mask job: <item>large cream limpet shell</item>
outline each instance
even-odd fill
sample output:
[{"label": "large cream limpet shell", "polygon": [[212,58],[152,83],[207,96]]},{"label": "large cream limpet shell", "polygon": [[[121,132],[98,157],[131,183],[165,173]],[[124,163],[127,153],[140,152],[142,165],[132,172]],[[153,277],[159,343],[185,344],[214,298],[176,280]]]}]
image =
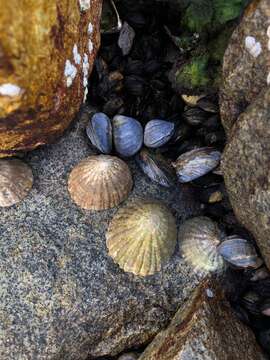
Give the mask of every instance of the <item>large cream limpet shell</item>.
[{"label": "large cream limpet shell", "polygon": [[188,263],[193,267],[195,272],[205,274],[213,272],[221,272],[225,266],[224,261],[217,248],[221,241],[221,233],[216,223],[209,218],[204,216],[200,216],[189,219],[180,226],[178,235],[180,251]]},{"label": "large cream limpet shell", "polygon": [[71,172],[68,181],[68,190],[73,201],[81,208],[91,210],[104,210],[114,207],[118,205],[127,198],[132,188],[133,184],[132,176],[128,166],[124,161],[116,157],[107,155],[94,155],[88,157],[75,166]]},{"label": "large cream limpet shell", "polygon": [[124,271],[133,273],[142,276],[150,275],[161,270],[162,266],[169,260],[175,250],[177,235],[177,230],[175,220],[169,209],[163,203],[153,200],[137,200],[129,202],[125,207],[119,209],[110,224],[106,236],[106,242],[109,254],[113,259]]}]

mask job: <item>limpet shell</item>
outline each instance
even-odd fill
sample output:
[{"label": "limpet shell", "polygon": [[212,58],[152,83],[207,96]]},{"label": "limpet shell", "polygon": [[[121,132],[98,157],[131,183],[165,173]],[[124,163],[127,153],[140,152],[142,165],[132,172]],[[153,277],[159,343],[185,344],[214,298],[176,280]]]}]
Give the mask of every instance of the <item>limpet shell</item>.
[{"label": "limpet shell", "polygon": [[221,233],[216,223],[207,217],[200,216],[186,220],[179,230],[179,237],[180,250],[183,256],[190,265],[194,268],[195,272],[201,273],[220,272],[222,271],[225,265],[223,259],[219,254],[216,247],[220,244],[221,238]]},{"label": "limpet shell", "polygon": [[163,264],[169,260],[173,253],[176,245],[177,233],[176,223],[174,218],[169,209],[161,202],[154,200],[136,200],[127,204],[127,206],[120,208],[110,223],[106,236],[106,242],[109,254],[118,265],[125,271],[141,276],[145,276],[153,274],[161,270]]},{"label": "limpet shell", "polygon": [[127,198],[132,188],[133,184],[132,176],[128,166],[124,161],[116,157],[107,155],[95,155],[88,157],[77,164],[70,174],[68,181],[68,189],[71,197],[77,205],[84,209],[93,210],[105,210],[116,206]]},{"label": "limpet shell", "polygon": [[9,207],[23,200],[28,194],[32,187],[33,183],[33,176],[31,168],[25,163],[18,159],[0,159],[0,207]]}]

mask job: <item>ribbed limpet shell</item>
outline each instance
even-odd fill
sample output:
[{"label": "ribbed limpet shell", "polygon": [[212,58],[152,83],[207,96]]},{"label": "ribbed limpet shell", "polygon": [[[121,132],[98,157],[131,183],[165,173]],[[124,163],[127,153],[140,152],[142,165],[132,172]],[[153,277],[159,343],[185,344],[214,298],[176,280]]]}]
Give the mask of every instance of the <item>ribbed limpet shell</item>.
[{"label": "ribbed limpet shell", "polygon": [[13,205],[23,200],[27,195],[31,189],[33,184],[33,176],[31,168],[25,163],[18,159],[1,159],[0,162],[0,207],[8,207]]},{"label": "ribbed limpet shell", "polygon": [[202,216],[187,220],[179,229],[179,237],[180,250],[183,256],[190,265],[194,268],[195,272],[202,273],[218,272],[222,271],[225,265],[222,256],[218,254],[217,248],[221,241],[221,233],[216,223],[209,218]]},{"label": "ribbed limpet shell", "polygon": [[110,224],[106,236],[106,242],[110,255],[113,259],[124,271],[133,273],[140,276],[145,276],[153,274],[161,270],[163,264],[167,262],[173,254],[176,245],[177,233],[175,220],[169,209],[163,203],[153,200],[136,200],[131,202],[117,212]]},{"label": "ribbed limpet shell", "polygon": [[132,188],[133,184],[132,176],[128,166],[124,161],[116,157],[107,155],[94,155],[88,157],[75,166],[70,175],[68,181],[68,189],[71,197],[77,205],[84,209],[93,210],[105,210],[116,206],[127,198]]}]

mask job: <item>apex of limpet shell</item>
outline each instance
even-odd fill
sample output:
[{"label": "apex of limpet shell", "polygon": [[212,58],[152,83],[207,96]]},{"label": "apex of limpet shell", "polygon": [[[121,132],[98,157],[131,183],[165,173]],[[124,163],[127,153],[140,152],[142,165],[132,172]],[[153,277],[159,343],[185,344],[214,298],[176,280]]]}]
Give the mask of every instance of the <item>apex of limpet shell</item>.
[{"label": "apex of limpet shell", "polygon": [[116,157],[107,155],[93,155],[84,159],[78,164],[75,167],[70,174],[68,181],[68,190],[73,201],[79,206],[84,209],[93,210],[105,210],[116,206],[127,198],[132,188],[133,184],[132,176],[128,166],[124,161]]},{"label": "apex of limpet shell", "polygon": [[26,164],[22,161],[18,159],[0,159],[0,207],[9,207],[23,200],[27,195],[31,189],[33,184],[33,176],[31,168]]},{"label": "apex of limpet shell", "polygon": [[216,223],[207,217],[201,216],[192,218],[184,222],[182,226],[180,226],[178,239],[179,237],[180,250],[183,256],[190,265],[194,268],[195,272],[206,274],[212,272],[220,272],[225,268],[225,264],[221,255],[219,255],[217,248],[221,241],[221,233]]},{"label": "apex of limpet shell", "polygon": [[154,200],[144,200],[138,199],[128,203],[125,207],[120,208],[110,223],[106,236],[106,242],[109,254],[118,265],[125,271],[141,276],[151,275],[161,270],[163,264],[168,261],[174,252],[176,244],[177,234],[176,223],[174,217],[168,208],[162,202]]}]

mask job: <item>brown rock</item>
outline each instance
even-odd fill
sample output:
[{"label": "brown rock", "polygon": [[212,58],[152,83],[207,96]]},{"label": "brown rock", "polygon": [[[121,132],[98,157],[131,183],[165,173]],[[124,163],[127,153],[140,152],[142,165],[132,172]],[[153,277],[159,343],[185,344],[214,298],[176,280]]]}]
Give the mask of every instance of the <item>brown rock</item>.
[{"label": "brown rock", "polygon": [[225,182],[234,211],[238,219],[255,237],[266,262],[269,268],[270,266],[270,170],[269,166],[270,160],[270,88],[262,92],[255,101],[238,119],[232,130],[232,135],[230,140],[224,151],[222,166]]},{"label": "brown rock", "polygon": [[223,77],[224,83],[220,93],[220,100],[222,121],[228,135],[232,126],[240,114],[267,85],[270,81],[270,5],[269,0],[254,0],[246,10],[242,20],[240,24],[233,34],[228,47],[225,53],[223,67]]},{"label": "brown rock", "polygon": [[197,288],[193,295],[178,311],[171,322],[168,328],[156,336],[156,337],[138,360],[185,360],[189,359],[204,360],[227,360],[231,359],[246,360],[261,360],[266,358],[257,344],[253,333],[235,317],[220,288],[211,281],[207,281]]},{"label": "brown rock", "polygon": [[0,148],[0,157],[14,154],[19,151],[30,150],[40,145],[51,142],[64,131],[72,120],[84,98],[88,78],[100,40],[99,29],[99,24],[102,0],[40,0],[22,1],[12,0],[8,1],[0,0]]}]

